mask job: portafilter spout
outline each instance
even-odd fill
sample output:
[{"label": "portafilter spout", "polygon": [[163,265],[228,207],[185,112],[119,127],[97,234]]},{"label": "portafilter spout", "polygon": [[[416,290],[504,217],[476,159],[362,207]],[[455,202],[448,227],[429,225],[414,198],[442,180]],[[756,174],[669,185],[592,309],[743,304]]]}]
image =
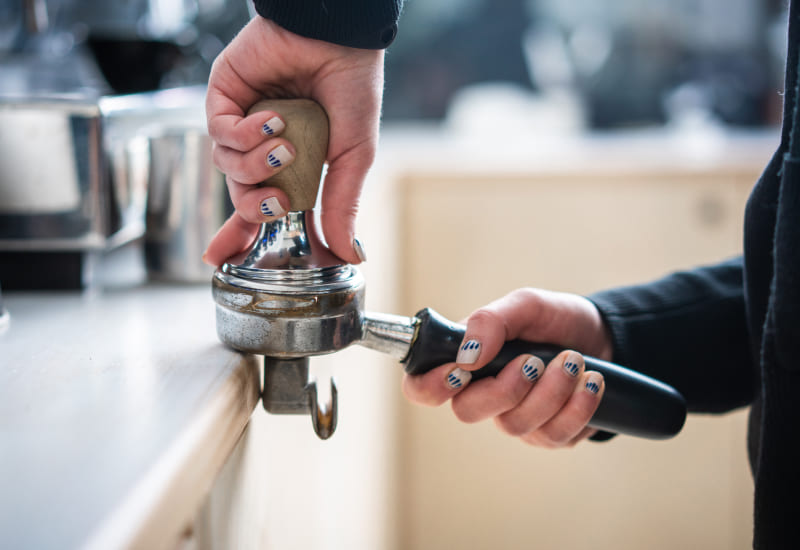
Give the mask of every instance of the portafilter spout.
[{"label": "portafilter spout", "polygon": [[[454,361],[465,334],[465,327],[449,321],[428,308],[411,317],[364,312],[364,281],[359,271],[336,257],[323,244],[315,228],[312,213],[327,145],[327,118],[320,106],[310,100],[284,100],[260,103],[253,109],[268,109],[280,113],[286,122],[285,135],[297,149],[296,161],[268,181],[270,186],[281,187],[289,196],[293,210],[284,218],[263,225],[250,250],[224,264],[216,271],[212,283],[216,307],[217,333],[223,342],[238,350],[265,355],[262,402],[271,413],[310,413],[317,436],[326,439],[336,427],[337,391],[332,381],[330,404],[318,404],[315,384],[308,380],[308,356],[334,352],[355,343],[391,355],[402,362],[407,373],[422,374],[437,366]],[[605,393],[589,425],[598,429],[655,439],[671,438],[681,430],[686,416],[686,404],[679,391],[659,381],[608,362],[585,356],[586,368],[600,372],[605,379]],[[472,373],[473,380],[497,374],[510,360],[524,353],[536,355],[548,364],[561,350],[555,346],[517,340],[507,342],[491,363]]]}]

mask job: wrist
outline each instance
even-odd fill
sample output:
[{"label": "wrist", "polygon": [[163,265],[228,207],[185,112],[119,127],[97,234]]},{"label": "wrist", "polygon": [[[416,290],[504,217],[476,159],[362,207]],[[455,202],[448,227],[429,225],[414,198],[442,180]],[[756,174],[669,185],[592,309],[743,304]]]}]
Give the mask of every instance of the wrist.
[{"label": "wrist", "polygon": [[609,326],[605,321],[599,310],[591,300],[582,297],[586,307],[587,315],[591,328],[590,332],[593,336],[591,346],[587,348],[591,350],[591,354],[597,358],[606,361],[612,361],[613,357],[613,339],[611,330]]}]

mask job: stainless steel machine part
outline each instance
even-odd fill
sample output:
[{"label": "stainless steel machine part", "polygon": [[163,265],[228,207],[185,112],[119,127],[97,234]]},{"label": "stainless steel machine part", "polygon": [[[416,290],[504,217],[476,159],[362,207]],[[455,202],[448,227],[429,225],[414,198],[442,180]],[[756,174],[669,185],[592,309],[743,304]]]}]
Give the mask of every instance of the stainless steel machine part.
[{"label": "stainless steel machine part", "polygon": [[151,279],[173,282],[206,282],[214,271],[200,259],[204,250],[215,233],[232,212],[227,195],[224,177],[214,166],[212,156],[212,141],[205,130],[189,126],[164,129],[163,134],[149,138],[149,162],[144,253],[147,270]]},{"label": "stainless steel machine part", "polygon": [[363,320],[361,340],[355,342],[364,347],[387,354],[403,362],[408,356],[416,337],[419,326],[418,318],[381,313],[367,312]]},{"label": "stainless steel machine part", "polygon": [[[108,210],[110,195],[104,185],[101,112],[96,102],[73,100],[27,100],[5,99],[0,102],[0,244],[0,250],[76,250],[101,249],[114,229],[109,224]],[[48,156],[42,161],[43,151]]]},{"label": "stainless steel machine part", "polygon": [[[58,276],[36,275],[37,288],[73,288],[64,281],[74,278],[83,281],[76,287],[91,286],[103,255],[145,236],[145,214],[149,197],[151,238],[157,252],[169,245],[170,253],[157,256],[159,271],[175,273],[174,264],[180,262],[181,277],[199,279],[190,268],[199,265],[203,248],[224,217],[211,211],[225,200],[220,174],[213,167],[203,108],[205,89],[197,87],[122,96],[0,97],[0,257],[0,271],[8,289],[28,282],[17,272],[36,271],[44,264]],[[154,182],[160,177],[166,181],[197,184],[196,190],[184,189],[185,202],[181,203],[177,192],[167,196]],[[194,250],[175,251],[174,241],[183,238],[184,242],[196,235]],[[163,140],[180,130],[181,149],[165,148]],[[211,217],[203,234],[192,221]],[[203,270],[205,281],[211,270]]]}]

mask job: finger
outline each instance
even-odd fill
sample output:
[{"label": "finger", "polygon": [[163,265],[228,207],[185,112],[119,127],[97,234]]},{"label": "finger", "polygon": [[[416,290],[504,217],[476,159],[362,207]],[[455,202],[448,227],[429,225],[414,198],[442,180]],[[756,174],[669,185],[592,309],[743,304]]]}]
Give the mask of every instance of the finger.
[{"label": "finger", "polygon": [[498,427],[504,432],[514,436],[522,436],[538,429],[559,412],[567,402],[581,377],[584,367],[583,357],[575,351],[565,350],[556,356],[547,366],[544,373],[522,402],[516,408],[496,417],[495,421]]},{"label": "finger", "polygon": [[506,320],[495,310],[487,306],[477,310],[471,314],[466,323],[465,335],[460,345],[456,360],[459,367],[470,371],[479,369],[489,363],[498,353],[507,339]]},{"label": "finger", "polygon": [[555,416],[539,428],[533,435],[522,436],[523,440],[543,446],[554,448],[569,445],[585,431],[588,423],[599,405],[604,391],[604,381],[601,374],[593,371],[585,372],[579,377],[579,381],[567,402]]},{"label": "finger", "polygon": [[252,242],[258,230],[258,224],[253,224],[246,221],[235,211],[231,216],[223,225],[212,239],[206,251],[203,255],[203,261],[212,266],[217,266],[221,265],[229,258],[244,251]]},{"label": "finger", "polygon": [[237,113],[217,113],[209,118],[209,134],[216,143],[241,152],[249,151],[261,144],[266,139],[279,136],[286,129],[286,123],[278,113],[270,110],[259,111],[243,117],[237,106]]},{"label": "finger", "polygon": [[349,263],[357,264],[366,260],[363,243],[356,238],[355,226],[358,213],[359,199],[365,178],[375,153],[370,153],[368,146],[364,145],[367,151],[362,152],[355,150],[346,157],[339,157],[329,165],[324,182],[321,201],[321,223],[324,236],[331,250],[338,256]]},{"label": "finger", "polygon": [[213,160],[218,169],[241,184],[254,184],[259,183],[278,173],[294,161],[296,154],[295,148],[286,140],[278,138],[269,140],[246,152],[242,152],[222,145],[216,144],[213,150]]},{"label": "finger", "polygon": [[290,209],[289,200],[285,192],[279,188],[254,186],[240,183],[227,176],[226,181],[233,204],[240,216],[247,222],[256,224],[273,221],[278,218],[285,216]]},{"label": "finger", "polygon": [[577,348],[599,357],[610,359],[610,342],[606,342],[607,336],[602,318],[594,305],[587,299],[576,295],[529,288],[520,288],[481,308],[492,312],[505,321],[506,340],[520,339],[538,342],[547,342],[567,348]]},{"label": "finger", "polygon": [[468,423],[474,423],[503,413],[516,407],[528,393],[545,369],[544,363],[537,357],[529,355],[521,355],[507,364],[496,377],[489,377],[472,382],[469,386],[453,398],[452,405],[454,413],[459,420]]},{"label": "finger", "polygon": [[215,142],[239,151],[250,150],[263,140],[266,132],[262,127],[266,122],[273,133],[265,135],[278,135],[282,130],[281,125],[272,119],[277,118],[283,122],[273,111],[266,111],[255,113],[249,117],[245,116],[248,109],[263,97],[263,92],[250,85],[231,64],[230,60],[242,58],[241,52],[230,51],[243,46],[235,39],[213,63],[209,78],[206,100],[206,112],[209,134]]},{"label": "finger", "polygon": [[458,368],[452,363],[448,363],[435,368],[426,373],[419,375],[405,375],[402,384],[402,389],[405,396],[411,401],[418,404],[430,406],[439,406],[464,389],[470,382],[471,374]]}]

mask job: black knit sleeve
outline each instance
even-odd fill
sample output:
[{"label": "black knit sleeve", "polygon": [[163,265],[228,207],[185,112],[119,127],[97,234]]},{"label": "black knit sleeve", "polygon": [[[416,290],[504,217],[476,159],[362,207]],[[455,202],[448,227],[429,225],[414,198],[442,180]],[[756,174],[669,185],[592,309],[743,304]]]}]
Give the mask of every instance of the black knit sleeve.
[{"label": "black knit sleeve", "polygon": [[258,14],[277,23],[284,28],[298,35],[351,47],[367,49],[383,49],[391,44],[397,33],[397,23],[404,0],[253,0]]},{"label": "black knit sleeve", "polygon": [[642,372],[672,385],[684,395],[691,412],[724,412],[750,403],[757,389],[758,375],[748,337],[744,300],[742,258],[737,258],[718,265],[673,274],[653,283],[604,291],[588,296],[598,308],[610,328],[614,343],[614,361],[629,368]]}]

